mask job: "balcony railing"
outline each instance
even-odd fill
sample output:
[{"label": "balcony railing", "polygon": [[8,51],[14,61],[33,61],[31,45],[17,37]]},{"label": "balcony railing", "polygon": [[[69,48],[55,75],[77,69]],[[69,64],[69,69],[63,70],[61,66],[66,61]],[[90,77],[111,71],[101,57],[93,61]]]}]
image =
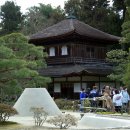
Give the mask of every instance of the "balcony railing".
[{"label": "balcony railing", "polygon": [[77,64],[101,64],[99,65],[103,64],[110,65],[110,63],[109,63],[104,59],[89,58],[77,57],[65,57],[61,58],[55,57],[52,58],[53,57],[47,59],[47,64],[50,65],[65,64],[72,64],[70,63]]}]

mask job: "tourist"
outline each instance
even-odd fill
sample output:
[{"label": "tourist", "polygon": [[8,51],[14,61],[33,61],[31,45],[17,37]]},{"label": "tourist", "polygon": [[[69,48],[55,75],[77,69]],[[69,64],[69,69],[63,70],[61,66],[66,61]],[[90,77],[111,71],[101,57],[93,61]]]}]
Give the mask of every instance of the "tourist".
[{"label": "tourist", "polygon": [[84,88],[82,88],[80,92],[80,100],[82,100],[86,98],[87,96],[87,95]]},{"label": "tourist", "polygon": [[89,95],[91,90],[89,89],[91,88],[87,88],[86,92],[87,96]]},{"label": "tourist", "polygon": [[84,106],[84,101],[87,97],[87,95],[84,88],[82,88],[80,92],[80,105],[81,103],[80,108],[80,110],[81,112]]},{"label": "tourist", "polygon": [[111,91],[110,86],[105,86],[104,92],[107,93],[111,98]]},{"label": "tourist", "polygon": [[122,96],[117,89],[116,91],[115,89],[115,95],[113,97],[113,103],[115,107],[115,111],[117,112],[121,112],[122,105],[122,101],[123,97]]},{"label": "tourist", "polygon": [[114,111],[115,108],[114,107],[112,101],[111,95],[111,91],[109,86],[105,86],[104,93],[103,92],[103,97],[105,100],[105,102],[103,106],[106,107],[109,111],[111,111],[109,110]]},{"label": "tourist", "polygon": [[115,88],[114,87],[110,87],[111,94],[110,92],[110,94],[111,97],[112,99],[115,94]]},{"label": "tourist", "polygon": [[130,99],[129,95],[127,91],[127,88],[125,87],[123,87],[123,89],[121,93],[122,97],[123,97],[122,101],[123,105],[123,107],[127,113],[128,109],[128,104]]},{"label": "tourist", "polygon": [[123,87],[121,85],[119,92],[120,93],[122,93],[123,89]]},{"label": "tourist", "polygon": [[91,107],[97,107],[97,103],[96,98],[97,97],[99,96],[99,92],[97,88],[97,86],[93,86],[93,89],[90,91],[89,98],[91,98],[90,103],[91,101]]}]

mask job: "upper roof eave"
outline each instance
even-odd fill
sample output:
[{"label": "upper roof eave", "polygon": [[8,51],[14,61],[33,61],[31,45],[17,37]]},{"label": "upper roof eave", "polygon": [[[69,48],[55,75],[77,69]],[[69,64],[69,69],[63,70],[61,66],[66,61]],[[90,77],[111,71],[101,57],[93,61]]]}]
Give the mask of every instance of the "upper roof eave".
[{"label": "upper roof eave", "polygon": [[81,38],[89,40],[87,39],[91,40],[90,39],[94,40],[98,40],[104,42],[102,41],[106,41],[110,43],[111,44],[113,44],[113,42],[116,43],[118,43],[120,39],[120,37],[117,37],[117,39],[111,39],[113,40],[109,39],[103,38],[102,39],[98,37],[95,38],[86,36],[84,35],[82,35],[78,33],[74,30],[70,32],[68,32],[68,33],[56,36],[43,38],[35,39],[29,39],[29,43],[33,43],[33,41],[36,45],[37,42],[43,42],[41,43],[46,42],[57,40],[62,40],[74,35],[75,37],[75,35],[80,37]]},{"label": "upper roof eave", "polygon": [[59,34],[61,35],[54,36],[43,38],[42,37],[38,39],[33,38],[31,39],[30,37],[29,42],[29,43],[37,41],[42,41],[40,40],[47,41],[49,40],[49,42],[52,38],[52,40],[55,39],[62,37],[65,37],[70,35],[74,33],[75,31],[76,30],[72,30],[64,34]]},{"label": "upper roof eave", "polygon": [[104,32],[94,28],[78,20],[74,19],[67,19],[65,20],[64,20],[43,30],[37,33],[32,35],[29,40],[29,42],[32,42],[41,40],[46,41],[51,39],[55,39],[61,37],[65,37],[73,33],[74,32],[79,35],[81,36],[97,39],[109,41],[112,41],[119,42],[120,38],[120,37],[115,36]]}]

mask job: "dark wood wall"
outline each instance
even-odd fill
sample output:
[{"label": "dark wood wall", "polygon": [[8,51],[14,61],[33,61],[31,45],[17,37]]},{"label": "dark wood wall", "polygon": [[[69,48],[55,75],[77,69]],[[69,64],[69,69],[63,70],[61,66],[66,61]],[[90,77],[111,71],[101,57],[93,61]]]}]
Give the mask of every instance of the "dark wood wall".
[{"label": "dark wood wall", "polygon": [[71,56],[73,57],[77,57],[90,58],[105,59],[107,50],[106,47],[97,46],[91,45],[76,44],[72,44],[74,45],[71,45]]},{"label": "dark wood wall", "polygon": [[[49,49],[50,47],[54,47],[55,49],[55,57],[76,57],[89,58],[104,59],[105,59],[107,50],[107,48],[103,46],[93,45],[80,44],[74,43],[69,44],[65,43],[61,45],[57,44],[58,45],[51,45],[45,46],[47,52],[49,55]],[[63,46],[66,45],[68,49],[68,55],[64,56],[61,55],[61,50],[62,46]]]}]

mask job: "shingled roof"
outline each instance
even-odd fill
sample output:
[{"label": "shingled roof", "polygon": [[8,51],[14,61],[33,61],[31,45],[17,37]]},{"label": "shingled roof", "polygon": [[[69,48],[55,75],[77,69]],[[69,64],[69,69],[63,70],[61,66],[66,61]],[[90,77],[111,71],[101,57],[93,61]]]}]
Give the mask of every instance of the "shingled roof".
[{"label": "shingled roof", "polygon": [[100,66],[96,68],[94,66],[94,68],[83,65],[61,65],[57,66],[49,66],[46,68],[42,68],[44,69],[39,70],[39,73],[44,76],[57,77],[66,76],[77,75],[81,75],[83,73],[89,75],[87,74],[92,75],[100,75],[105,76],[111,73],[112,72],[112,68],[110,67],[102,67]]},{"label": "shingled roof", "polygon": [[29,40],[29,42],[32,42],[40,40],[44,40],[56,38],[63,37],[65,37],[69,35],[75,34],[86,37],[87,38],[91,38],[103,40],[117,42],[119,41],[120,37],[114,36],[99,30],[92,27],[87,24],[84,23],[76,19],[66,19],[62,21],[45,29],[44,29],[41,31],[37,33],[32,35]]}]

